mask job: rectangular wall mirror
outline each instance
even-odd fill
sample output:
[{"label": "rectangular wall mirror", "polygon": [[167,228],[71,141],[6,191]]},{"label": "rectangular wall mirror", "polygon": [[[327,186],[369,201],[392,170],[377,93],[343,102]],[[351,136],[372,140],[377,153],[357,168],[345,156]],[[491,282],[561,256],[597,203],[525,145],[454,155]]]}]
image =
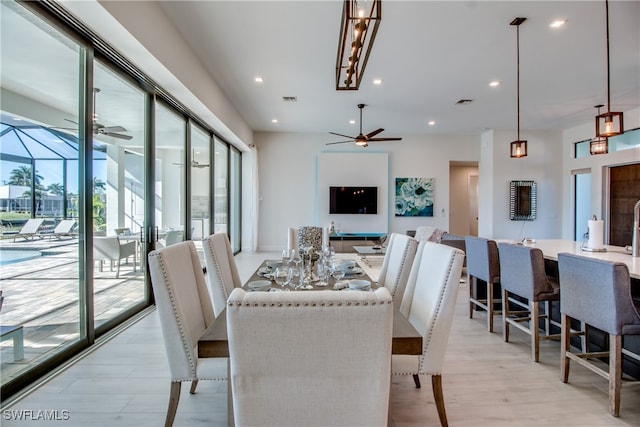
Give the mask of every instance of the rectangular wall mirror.
[{"label": "rectangular wall mirror", "polygon": [[537,187],[535,181],[510,181],[510,220],[535,220],[537,207]]}]

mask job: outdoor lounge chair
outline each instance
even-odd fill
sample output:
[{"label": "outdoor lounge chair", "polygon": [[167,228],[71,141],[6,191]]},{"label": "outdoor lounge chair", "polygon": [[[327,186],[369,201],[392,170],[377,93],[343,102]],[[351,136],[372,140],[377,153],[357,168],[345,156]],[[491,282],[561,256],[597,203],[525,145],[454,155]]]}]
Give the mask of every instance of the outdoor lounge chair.
[{"label": "outdoor lounge chair", "polygon": [[14,235],[13,241],[15,242],[16,238],[21,237],[27,240],[31,239],[32,240],[37,236],[41,238],[43,237],[39,234],[39,230],[44,222],[44,218],[31,218],[33,219],[28,219],[21,229],[18,233]]},{"label": "outdoor lounge chair", "polygon": [[42,236],[48,236],[51,241],[54,237],[58,239],[64,237],[76,237],[78,233],[74,230],[76,226],[76,220],[70,219],[61,220],[51,232],[44,232],[39,234]]}]

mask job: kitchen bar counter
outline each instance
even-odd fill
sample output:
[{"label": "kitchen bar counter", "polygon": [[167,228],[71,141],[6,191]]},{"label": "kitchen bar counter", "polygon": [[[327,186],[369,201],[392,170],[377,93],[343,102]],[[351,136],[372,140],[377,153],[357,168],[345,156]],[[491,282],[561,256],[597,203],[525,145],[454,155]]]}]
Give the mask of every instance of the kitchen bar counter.
[{"label": "kitchen bar counter", "polygon": [[640,257],[632,257],[630,252],[626,250],[622,247],[616,246],[605,245],[606,252],[593,252],[581,250],[582,242],[577,242],[568,240],[554,239],[542,239],[529,243],[522,243],[526,246],[540,248],[547,260],[557,261],[557,254],[565,252],[592,258],[625,263],[628,266],[631,278],[640,280]]}]

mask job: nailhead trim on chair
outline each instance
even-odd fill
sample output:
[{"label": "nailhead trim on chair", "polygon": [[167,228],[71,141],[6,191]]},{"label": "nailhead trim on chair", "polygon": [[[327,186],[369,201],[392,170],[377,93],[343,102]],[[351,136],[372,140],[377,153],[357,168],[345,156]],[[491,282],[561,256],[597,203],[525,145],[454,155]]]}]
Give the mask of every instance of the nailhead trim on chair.
[{"label": "nailhead trim on chair", "polygon": [[[439,297],[438,305],[437,305],[434,317],[438,317],[442,303],[443,298],[444,296],[445,290],[443,287]],[[449,263],[447,274],[445,279],[445,283],[448,282],[451,275],[453,264],[455,257],[452,256]],[[432,324],[431,328],[428,330],[424,340],[425,344],[430,342],[433,331],[435,324]],[[419,371],[422,371],[424,363],[424,356],[426,348],[425,346],[419,360]],[[426,374],[432,375],[441,373],[428,373]],[[455,283],[451,285],[457,285]]]},{"label": "nailhead trim on chair", "polygon": [[[156,252],[151,254],[159,259],[164,279],[169,286],[167,288],[168,293],[171,304],[172,310],[176,318],[180,334],[180,338],[184,348],[187,349],[186,354],[188,355],[193,351],[188,349],[188,344],[186,338],[184,326],[177,315],[177,308],[173,288],[173,283],[168,279],[168,275],[165,266],[163,254]],[[172,382],[187,381],[192,381],[197,380],[196,368],[197,362],[193,360],[193,358],[189,356],[188,359],[192,374],[192,378],[172,379]]]},{"label": "nailhead trim on chair", "polygon": [[[403,253],[401,265],[398,271],[402,271],[405,264],[408,256],[409,246],[405,244],[405,248]],[[399,277],[395,277],[394,279],[392,293],[391,291],[392,298],[395,298],[395,295],[397,291],[399,284]]]},{"label": "nailhead trim on chair", "polygon": [[[223,295],[224,293],[225,300],[228,299],[229,295],[222,279],[222,276],[220,268],[220,264],[215,256],[210,257],[213,259],[216,275],[219,283],[222,289]],[[209,239],[205,239],[206,243],[209,247],[212,254],[215,253],[215,252],[211,243]]]},{"label": "nailhead trim on chair", "polygon": [[308,303],[310,302],[299,303],[289,302],[285,303],[279,302],[281,303],[258,303],[240,302],[236,303],[232,302],[227,302],[227,306],[231,307],[235,306],[239,307],[243,306],[248,307],[284,307],[282,306],[291,307],[298,307],[302,306],[306,307],[310,306],[314,307],[318,306],[322,307],[327,306],[358,306],[362,305],[364,306],[373,305],[392,304],[392,301],[365,301],[361,302],[357,301],[343,303],[341,302],[326,302],[316,302]]}]

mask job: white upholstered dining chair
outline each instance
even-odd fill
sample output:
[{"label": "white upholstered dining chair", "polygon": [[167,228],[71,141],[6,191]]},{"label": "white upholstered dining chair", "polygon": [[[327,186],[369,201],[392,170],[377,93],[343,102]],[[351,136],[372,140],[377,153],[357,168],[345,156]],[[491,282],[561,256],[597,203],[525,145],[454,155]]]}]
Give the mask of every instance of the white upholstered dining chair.
[{"label": "white upholstered dining chair", "polygon": [[370,427],[387,425],[389,397],[393,310],[392,300],[387,288],[380,288],[373,292],[342,291],[288,292],[246,292],[242,289],[234,289],[229,299],[226,314],[230,356],[230,376],[236,426],[363,426]]},{"label": "white upholstered dining chair", "polygon": [[167,355],[171,380],[170,394],[165,427],[172,426],[176,413],[180,396],[181,385],[182,381],[191,381],[190,393],[194,394],[199,380],[225,380],[227,376],[227,359],[223,358],[198,359],[196,349],[198,340],[215,318],[203,271],[193,242],[187,241],[150,252],[148,258],[150,275],[159,316]]},{"label": "white upholstered dining chair", "polygon": [[414,327],[423,337],[423,350],[421,356],[403,355],[392,355],[392,371],[394,375],[413,375],[416,387],[420,387],[419,374],[431,375],[433,393],[440,421],[443,427],[448,426],[442,388],[442,368],[452,322],[463,264],[464,252],[452,247],[422,240],[419,245],[402,302],[400,310]]},{"label": "white upholstered dining chair", "polygon": [[216,317],[225,309],[227,300],[233,289],[242,285],[237,268],[228,236],[226,233],[216,233],[203,239],[203,247],[209,288],[212,300],[214,313]]},{"label": "white upholstered dining chair", "polygon": [[396,233],[393,233],[388,237],[386,250],[378,281],[378,286],[387,288],[392,296],[395,305],[399,307],[403,297],[418,245],[418,241],[410,236]]}]

